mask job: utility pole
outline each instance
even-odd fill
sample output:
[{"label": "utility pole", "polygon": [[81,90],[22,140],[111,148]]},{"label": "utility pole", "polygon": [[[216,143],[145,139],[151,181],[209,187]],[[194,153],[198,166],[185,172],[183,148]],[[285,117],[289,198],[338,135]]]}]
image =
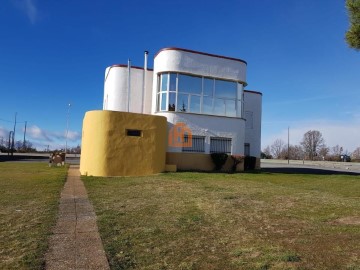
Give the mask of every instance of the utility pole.
[{"label": "utility pole", "polygon": [[9,133],[8,148],[8,155],[10,155],[11,151],[12,141],[13,135],[12,137],[13,131],[10,131]]},{"label": "utility pole", "polygon": [[13,156],[14,149],[15,135],[16,126],[17,120],[17,111],[15,114],[14,128],[12,136],[11,151],[11,155]]},{"label": "utility pole", "polygon": [[288,150],[287,148],[288,154],[287,153],[288,158],[288,165],[289,163],[290,157],[289,144],[289,126],[288,129]]},{"label": "utility pole", "polygon": [[27,121],[25,121],[24,137],[23,140],[23,149],[25,152],[26,144],[26,133],[27,125]]},{"label": "utility pole", "polygon": [[66,137],[65,148],[65,158],[64,162],[66,162],[67,148],[68,131],[69,129],[69,117],[71,104],[69,102],[68,106],[67,115],[66,133]]}]

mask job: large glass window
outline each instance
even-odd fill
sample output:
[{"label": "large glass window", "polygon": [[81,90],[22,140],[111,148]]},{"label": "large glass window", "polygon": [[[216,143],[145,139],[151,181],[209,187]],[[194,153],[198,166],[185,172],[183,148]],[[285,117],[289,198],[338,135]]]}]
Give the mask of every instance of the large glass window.
[{"label": "large glass window", "polygon": [[161,77],[161,91],[167,91],[168,85],[168,74],[162,74]]},{"label": "large glass window", "polygon": [[201,113],[200,108],[200,106],[201,96],[195,95],[191,95],[190,98],[190,112],[195,113]]},{"label": "large glass window", "polygon": [[202,113],[205,114],[213,114],[213,98],[211,97],[204,96],[203,98],[202,109]]},{"label": "large glass window", "polygon": [[159,82],[157,98],[157,109],[160,111],[174,111],[190,113],[205,114],[232,117],[243,117],[242,108],[243,87],[241,83],[213,78],[195,76],[177,73],[164,73],[159,75]]},{"label": "large glass window", "polygon": [[184,112],[189,112],[189,108],[188,103],[189,95],[187,94],[180,94],[179,92],[178,97],[177,102],[178,100],[177,107],[177,111]]},{"label": "large glass window", "polygon": [[170,73],[170,78],[169,91],[176,91],[176,84],[177,74],[175,73]]},{"label": "large glass window", "polygon": [[214,84],[214,79],[208,78],[204,78],[203,89],[203,94],[206,96],[213,96]]},{"label": "large glass window", "polygon": [[225,115],[231,117],[236,117],[236,101],[234,100],[226,100],[225,103]]},{"label": "large glass window", "polygon": [[225,101],[224,99],[220,99],[216,98],[215,100],[214,98],[214,109],[213,111],[215,115],[225,115]]},{"label": "large glass window", "polygon": [[167,94],[165,93],[161,93],[161,110],[164,111],[166,110],[166,100]]},{"label": "large glass window", "polygon": [[178,89],[179,92],[182,92],[194,94],[201,94],[202,86],[202,78],[200,77],[191,76],[187,75],[179,74],[179,78]]},{"label": "large glass window", "polygon": [[215,95],[216,97],[220,97],[227,98],[236,99],[237,91],[237,83],[229,81],[221,80],[215,80]]},{"label": "large glass window", "polygon": [[169,102],[168,107],[169,109],[167,110],[171,111],[175,111],[176,107],[176,92],[170,92],[169,95]]}]

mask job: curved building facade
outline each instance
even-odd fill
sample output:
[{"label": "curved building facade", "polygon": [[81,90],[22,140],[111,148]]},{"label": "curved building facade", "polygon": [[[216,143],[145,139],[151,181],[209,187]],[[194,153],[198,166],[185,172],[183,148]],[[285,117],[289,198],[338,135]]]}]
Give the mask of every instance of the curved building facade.
[{"label": "curved building facade", "polygon": [[144,68],[128,65],[114,65],[107,68],[105,72],[103,109],[106,110],[133,113],[148,114],[165,117],[167,121],[168,138],[165,163],[178,169],[193,170],[211,170],[213,165],[209,154],[218,152],[234,155],[248,155],[260,158],[262,93],[243,89],[247,86],[246,79],[246,70],[247,64],[244,60],[178,48],[166,48],[159,51],[154,57],[153,70],[147,68],[147,58],[145,58],[145,64]]}]

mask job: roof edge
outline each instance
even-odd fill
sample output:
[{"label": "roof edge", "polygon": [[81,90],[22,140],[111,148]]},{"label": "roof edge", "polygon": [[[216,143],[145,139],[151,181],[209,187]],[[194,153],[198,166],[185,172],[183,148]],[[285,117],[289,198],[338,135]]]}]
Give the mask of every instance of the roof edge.
[{"label": "roof edge", "polygon": [[161,49],[155,54],[154,58],[156,58],[157,55],[163,51],[172,50],[182,51],[191,53],[204,55],[214,57],[230,60],[241,62],[247,65],[247,62],[244,60],[237,58],[230,57],[219,55],[202,52],[188,49],[181,48],[175,47],[169,47]]},{"label": "roof edge", "polygon": [[[126,67],[127,69],[128,65],[126,64],[114,64],[107,67],[107,68],[122,67]],[[135,66],[130,66],[131,68],[143,70],[145,69],[143,67]],[[146,68],[148,69],[147,70],[152,71],[154,70],[150,68]]]},{"label": "roof edge", "polygon": [[263,95],[262,92],[250,90],[244,90],[244,92],[255,94],[258,94],[262,96]]}]

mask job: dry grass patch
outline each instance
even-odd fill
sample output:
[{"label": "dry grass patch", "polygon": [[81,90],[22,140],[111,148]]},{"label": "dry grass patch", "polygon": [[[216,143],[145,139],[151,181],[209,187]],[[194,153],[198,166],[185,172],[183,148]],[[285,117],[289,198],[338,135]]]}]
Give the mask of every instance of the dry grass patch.
[{"label": "dry grass patch", "polygon": [[0,269],[42,269],[44,265],[44,255],[47,249],[47,239],[56,220],[56,214],[61,188],[63,187],[67,169],[58,167],[49,168],[47,163],[17,163],[7,162],[5,163],[0,163],[0,224]]},{"label": "dry grass patch", "polygon": [[360,227],[356,224],[334,224],[333,221],[347,216],[360,216],[360,178],[355,176],[327,175],[293,175],[261,173],[257,174],[170,173],[150,177],[104,178],[87,177],[83,178],[98,216],[100,232],[112,269],[298,269],[359,269],[360,261]]}]

